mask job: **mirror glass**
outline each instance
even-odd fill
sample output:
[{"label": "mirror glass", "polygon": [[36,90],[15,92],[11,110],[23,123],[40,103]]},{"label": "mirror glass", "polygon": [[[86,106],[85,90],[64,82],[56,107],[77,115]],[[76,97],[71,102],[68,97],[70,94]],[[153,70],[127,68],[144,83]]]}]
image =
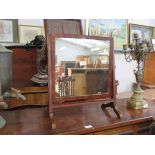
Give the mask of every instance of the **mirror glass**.
[{"label": "mirror glass", "polygon": [[109,61],[110,45],[110,41],[98,40],[93,39],[71,38],[56,38],[55,43],[55,86],[56,96],[59,97],[67,97],[93,95],[100,95],[104,93],[108,93],[109,91],[108,81],[109,79]]}]

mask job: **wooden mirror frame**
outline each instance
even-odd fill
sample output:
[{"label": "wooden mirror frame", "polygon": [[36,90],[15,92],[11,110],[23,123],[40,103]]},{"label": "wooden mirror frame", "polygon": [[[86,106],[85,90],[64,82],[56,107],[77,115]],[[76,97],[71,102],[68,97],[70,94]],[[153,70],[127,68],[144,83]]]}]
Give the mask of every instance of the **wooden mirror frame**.
[{"label": "wooden mirror frame", "polygon": [[[104,108],[108,106],[112,107],[119,118],[121,117],[115,108],[116,97],[115,78],[115,74],[114,55],[114,44],[113,39],[112,37],[108,37],[90,36],[83,35],[59,34],[53,34],[55,35],[49,34],[48,37],[48,80],[49,98],[49,109],[50,117],[53,118],[53,108],[64,107],[75,106],[93,103],[101,103],[102,101],[103,105],[102,108]],[[77,96],[73,97],[56,97],[55,88],[55,39],[58,38],[71,38],[88,39],[101,40],[110,42],[109,61],[109,89],[108,93],[105,93],[100,95],[96,94],[98,95]]]}]

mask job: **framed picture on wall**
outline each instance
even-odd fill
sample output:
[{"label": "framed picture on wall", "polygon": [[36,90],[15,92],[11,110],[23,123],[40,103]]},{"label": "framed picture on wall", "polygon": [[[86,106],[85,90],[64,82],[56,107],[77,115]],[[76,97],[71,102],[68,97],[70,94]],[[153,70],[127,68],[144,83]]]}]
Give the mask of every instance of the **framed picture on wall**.
[{"label": "framed picture on wall", "polygon": [[125,19],[92,19],[88,21],[90,22],[89,23],[88,30],[89,35],[98,36],[109,37],[113,37],[114,39],[114,45],[115,49],[122,49],[123,44],[127,44],[128,40],[128,21]]},{"label": "framed picture on wall", "polygon": [[16,19],[0,19],[0,42],[9,43],[18,43],[18,29],[17,31],[18,27],[18,20]]},{"label": "framed picture on wall", "polygon": [[134,24],[130,24],[129,26],[130,28],[129,29],[130,33],[129,40],[131,44],[133,40],[132,37],[133,39],[133,34],[136,33],[137,33],[139,38],[141,38],[141,40],[143,40],[151,42],[152,41],[153,33],[153,27],[140,25]]},{"label": "framed picture on wall", "polygon": [[19,36],[19,43],[26,43],[31,41],[34,40],[36,35],[43,35],[44,31],[43,33],[43,28],[38,26],[33,26],[23,25],[19,25],[19,30],[18,28]]}]

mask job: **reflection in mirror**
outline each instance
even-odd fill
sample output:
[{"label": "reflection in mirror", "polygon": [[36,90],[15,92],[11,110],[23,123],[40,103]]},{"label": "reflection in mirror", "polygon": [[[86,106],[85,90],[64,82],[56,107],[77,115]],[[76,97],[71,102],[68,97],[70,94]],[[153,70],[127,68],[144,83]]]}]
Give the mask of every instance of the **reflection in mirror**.
[{"label": "reflection in mirror", "polygon": [[110,41],[99,40],[91,39],[86,39],[66,38],[56,38],[55,43],[56,43],[55,48],[55,78],[56,76],[55,82],[56,82],[55,86],[56,96],[59,97],[85,96],[88,95],[100,95],[104,93],[108,93],[109,89],[108,83],[109,75],[109,59]]}]

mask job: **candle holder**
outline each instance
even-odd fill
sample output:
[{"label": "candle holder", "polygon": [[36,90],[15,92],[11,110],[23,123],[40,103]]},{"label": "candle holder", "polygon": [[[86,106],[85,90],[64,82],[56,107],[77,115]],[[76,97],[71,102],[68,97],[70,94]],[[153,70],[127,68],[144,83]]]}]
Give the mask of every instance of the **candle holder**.
[{"label": "candle holder", "polygon": [[137,33],[136,32],[133,36],[133,43],[128,45],[123,45],[124,55],[125,55],[125,59],[127,62],[136,61],[137,65],[137,69],[134,70],[134,74],[136,79],[136,86],[133,90],[133,94],[128,102],[128,107],[134,109],[139,109],[148,108],[148,103],[143,98],[143,94],[142,96],[143,90],[141,88],[140,84],[141,84],[143,76],[143,69],[142,64],[144,61],[144,60],[148,58],[150,54],[153,50],[152,50],[153,48],[152,43],[145,41],[143,41],[139,38]]}]

